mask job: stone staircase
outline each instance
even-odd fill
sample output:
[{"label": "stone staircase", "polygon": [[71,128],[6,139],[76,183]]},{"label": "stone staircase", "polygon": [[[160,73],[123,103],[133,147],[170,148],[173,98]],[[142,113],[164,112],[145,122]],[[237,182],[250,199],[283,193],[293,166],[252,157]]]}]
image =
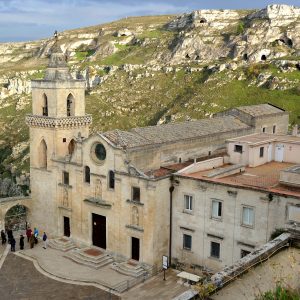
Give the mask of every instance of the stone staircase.
[{"label": "stone staircase", "polygon": [[92,268],[97,269],[101,268],[109,264],[113,263],[113,261],[112,257],[103,250],[91,248],[85,248],[79,249],[78,247],[67,252],[64,256],[65,257],[79,264],[87,266]]},{"label": "stone staircase", "polygon": [[130,276],[137,278],[138,277],[144,276],[148,277],[149,273],[137,262],[132,260],[127,260],[129,261],[117,263],[118,262],[116,262],[111,265],[111,268],[122,274]]},{"label": "stone staircase", "polygon": [[63,237],[59,237],[61,238],[51,239],[49,240],[48,245],[51,248],[65,252],[69,251],[70,250],[75,248],[76,246],[69,238]]}]

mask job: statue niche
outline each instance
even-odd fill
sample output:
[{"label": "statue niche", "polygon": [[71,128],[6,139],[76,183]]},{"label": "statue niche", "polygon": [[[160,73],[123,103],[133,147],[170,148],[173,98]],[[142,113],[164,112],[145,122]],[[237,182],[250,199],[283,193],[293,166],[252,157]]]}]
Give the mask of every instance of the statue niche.
[{"label": "statue niche", "polygon": [[132,225],[137,226],[139,226],[139,215],[138,208],[135,206],[133,206],[132,209]]},{"label": "statue niche", "polygon": [[95,185],[94,196],[95,198],[102,199],[102,184],[100,179],[98,179],[95,181]]}]

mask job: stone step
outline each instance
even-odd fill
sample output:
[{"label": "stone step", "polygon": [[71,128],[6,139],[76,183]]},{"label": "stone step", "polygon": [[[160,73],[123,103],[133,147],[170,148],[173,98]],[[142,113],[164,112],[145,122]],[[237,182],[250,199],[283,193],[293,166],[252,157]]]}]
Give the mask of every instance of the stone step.
[{"label": "stone step", "polygon": [[63,256],[65,257],[72,260],[73,261],[82,265],[83,265],[97,269],[98,269],[109,264],[113,263],[113,260],[111,256],[105,253],[101,255],[94,257],[85,253],[82,249],[72,249],[72,250],[68,252]]},{"label": "stone step", "polygon": [[124,275],[126,275],[134,277],[147,276],[147,278],[149,274],[138,264],[133,264],[126,262],[122,262],[120,263],[113,263],[111,266],[111,268]]},{"label": "stone step", "polygon": [[50,239],[48,243],[49,247],[51,247],[51,248],[65,252],[69,251],[70,250],[75,248],[76,246],[70,239],[64,238],[57,238],[55,239]]}]

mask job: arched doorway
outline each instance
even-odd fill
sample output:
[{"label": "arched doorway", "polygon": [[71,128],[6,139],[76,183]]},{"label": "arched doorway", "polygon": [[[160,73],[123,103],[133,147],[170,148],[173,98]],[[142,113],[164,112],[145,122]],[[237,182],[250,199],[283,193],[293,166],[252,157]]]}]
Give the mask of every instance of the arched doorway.
[{"label": "arched doorway", "polygon": [[21,205],[15,205],[8,210],[5,215],[5,229],[12,229],[13,231],[24,230],[26,229],[27,222],[27,218],[28,210],[25,206]]},{"label": "arched doorway", "polygon": [[75,99],[73,95],[71,94],[69,94],[67,98],[67,116],[74,116],[75,114]]},{"label": "arched doorway", "polygon": [[46,170],[47,166],[47,146],[45,140],[43,139],[40,144],[39,147],[39,167],[41,168],[45,168]]}]

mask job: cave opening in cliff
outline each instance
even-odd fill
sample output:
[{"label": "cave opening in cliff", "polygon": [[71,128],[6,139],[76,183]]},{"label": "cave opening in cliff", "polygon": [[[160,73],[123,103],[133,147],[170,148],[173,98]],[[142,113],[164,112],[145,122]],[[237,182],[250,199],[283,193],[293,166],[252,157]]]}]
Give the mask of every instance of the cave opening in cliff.
[{"label": "cave opening in cliff", "polygon": [[246,61],[248,60],[248,54],[246,52],[243,56],[243,60]]},{"label": "cave opening in cliff", "polygon": [[287,46],[292,47],[293,47],[293,43],[292,39],[288,38],[287,38],[286,42]]},{"label": "cave opening in cliff", "polygon": [[187,59],[191,59],[190,58],[189,54],[186,54],[185,58]]},{"label": "cave opening in cliff", "polygon": [[207,20],[204,18],[203,17],[200,21],[200,25],[201,24],[207,23]]},{"label": "cave opening in cliff", "polygon": [[261,58],[262,61],[266,61],[267,59],[266,55],[262,55]]},{"label": "cave opening in cliff", "polygon": [[300,71],[300,64],[298,63],[294,66]]}]

